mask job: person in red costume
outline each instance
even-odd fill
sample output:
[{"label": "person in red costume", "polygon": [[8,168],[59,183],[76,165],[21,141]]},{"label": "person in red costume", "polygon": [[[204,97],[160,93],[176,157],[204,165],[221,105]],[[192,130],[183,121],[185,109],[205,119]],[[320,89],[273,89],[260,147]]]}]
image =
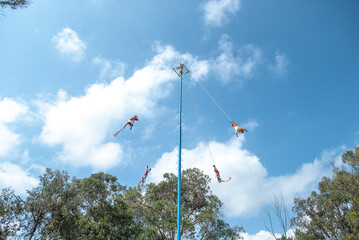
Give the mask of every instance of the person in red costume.
[{"label": "person in red costume", "polygon": [[135,114],[135,116],[130,118],[126,123],[123,128],[114,134],[114,137],[116,137],[118,133],[119,133],[124,129],[125,129],[128,124],[130,126],[130,130],[132,130],[133,125],[134,127],[134,122],[139,120],[138,119],[138,118]]},{"label": "person in red costume", "polygon": [[148,165],[146,171],[144,175],[140,181],[140,182],[138,183],[143,185],[148,175],[148,174],[151,170],[151,167],[149,170]]},{"label": "person in red costume", "polygon": [[232,179],[231,178],[230,176],[227,180],[225,180],[221,179],[220,174],[218,170],[215,165],[213,165],[215,173],[216,173],[217,180],[219,183],[223,182],[227,182]]}]

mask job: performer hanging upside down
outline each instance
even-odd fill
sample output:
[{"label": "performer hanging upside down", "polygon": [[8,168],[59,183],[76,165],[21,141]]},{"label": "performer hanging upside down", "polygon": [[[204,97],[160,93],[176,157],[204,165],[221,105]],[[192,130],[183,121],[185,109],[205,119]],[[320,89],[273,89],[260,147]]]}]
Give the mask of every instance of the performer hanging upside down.
[{"label": "performer hanging upside down", "polygon": [[124,126],[124,127],[114,134],[114,137],[116,137],[119,132],[121,132],[128,124],[130,127],[130,129],[131,131],[135,121],[138,121],[138,118],[135,114],[135,116],[130,118],[126,123]]},{"label": "performer hanging upside down", "polygon": [[230,176],[227,180],[222,180],[220,176],[220,174],[215,165],[213,165],[214,169],[214,171],[216,174],[217,180],[219,183],[223,182],[227,182],[232,179],[231,178]]},{"label": "performer hanging upside down", "polygon": [[148,165],[146,171],[144,175],[138,184],[139,184],[143,185],[148,175],[148,173],[152,170],[150,169],[152,168],[148,169]]},{"label": "performer hanging upside down", "polygon": [[233,128],[234,126],[236,136],[238,137],[238,132],[240,133],[244,133],[244,131],[249,132],[244,128],[240,128],[237,123],[236,123],[232,121],[230,122],[232,126]]}]

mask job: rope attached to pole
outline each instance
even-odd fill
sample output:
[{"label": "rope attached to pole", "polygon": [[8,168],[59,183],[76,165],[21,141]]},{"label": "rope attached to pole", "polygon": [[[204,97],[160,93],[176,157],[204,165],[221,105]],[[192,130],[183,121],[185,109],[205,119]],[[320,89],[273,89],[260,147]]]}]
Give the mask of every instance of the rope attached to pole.
[{"label": "rope attached to pole", "polygon": [[208,139],[207,141],[207,136],[203,127],[201,119],[198,111],[197,106],[195,103],[193,95],[191,91],[192,90],[189,90],[192,101],[193,104],[198,118],[202,129],[203,134],[205,138],[206,143],[211,157],[213,164],[214,170],[216,174],[217,180],[219,183],[223,182],[227,182],[231,180],[231,178],[230,176],[227,180],[223,180],[220,176],[220,174],[218,170],[215,165],[216,165],[214,160],[212,152],[209,146]]},{"label": "rope attached to pole", "polygon": [[198,84],[207,94],[212,100],[219,108],[226,116],[230,121],[231,123],[232,121],[228,115],[226,113],[221,107],[215,100],[211,95],[203,86],[199,81],[196,81]]}]

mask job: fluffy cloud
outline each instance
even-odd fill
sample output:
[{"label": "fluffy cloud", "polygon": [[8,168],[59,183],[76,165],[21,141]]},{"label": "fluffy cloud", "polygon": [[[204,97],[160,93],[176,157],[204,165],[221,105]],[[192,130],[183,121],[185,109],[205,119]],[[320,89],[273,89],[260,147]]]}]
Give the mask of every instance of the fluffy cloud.
[{"label": "fluffy cloud", "polygon": [[[217,196],[218,195],[224,204],[224,214],[229,217],[247,216],[254,215],[264,206],[271,203],[273,195],[282,195],[287,204],[292,204],[293,197],[307,193],[314,188],[322,176],[328,173],[326,166],[327,160],[333,157],[334,152],[325,152],[320,159],[316,159],[312,162],[303,164],[295,173],[272,177],[268,177],[268,173],[266,169],[260,162],[257,156],[242,147],[244,140],[244,134],[238,138],[234,138],[225,143],[221,143],[213,141],[209,143],[210,148],[215,160],[216,166],[221,173],[223,180],[229,176],[233,179],[227,183],[218,184],[215,179],[215,174],[213,170],[211,158],[206,144],[200,142],[194,149],[182,149],[183,163],[183,168],[197,167],[213,178],[211,188]],[[157,182],[162,179],[163,173],[168,172],[177,173],[177,149],[163,154],[152,169],[151,175],[149,175],[149,181]]]},{"label": "fluffy cloud", "polygon": [[[198,81],[204,79],[208,74],[210,70],[211,65],[209,60],[199,60],[199,58],[189,53],[182,54],[176,51],[171,46],[167,45],[161,45],[160,43],[156,43],[152,49],[159,54],[153,58],[153,63],[165,65],[169,67],[177,66],[179,62],[184,63],[188,66],[190,66],[189,70],[191,73],[190,75],[193,80]],[[160,57],[160,53],[167,53],[168,56],[165,58]]]},{"label": "fluffy cloud", "polygon": [[[273,235],[269,232],[262,230],[260,231],[254,235],[249,234],[247,233],[243,233],[242,236],[244,240],[273,240]],[[281,235],[279,234],[275,234],[276,236],[276,238],[280,239]]]},{"label": "fluffy cloud", "polygon": [[[271,232],[266,231],[262,230],[257,233],[253,235],[247,233],[243,233],[242,236],[244,240],[273,240],[274,238],[274,237]],[[287,233],[287,237],[294,237],[294,235],[292,230],[289,230]],[[279,239],[281,239],[282,235],[277,233],[274,233],[276,238]]]},{"label": "fluffy cloud", "polygon": [[214,60],[213,67],[218,76],[223,83],[228,83],[233,80],[234,76],[238,79],[240,84],[243,84],[244,80],[251,78],[255,75],[255,71],[259,65],[263,62],[262,52],[260,48],[250,44],[241,47],[238,51],[234,51],[232,42],[230,40],[228,35],[222,35],[222,36],[219,42],[219,47],[221,54]]},{"label": "fluffy cloud", "polygon": [[70,28],[63,28],[61,32],[58,32],[54,37],[53,35],[52,41],[55,45],[55,47],[62,55],[69,56],[73,61],[78,62],[82,60],[85,54],[86,44],[79,38],[77,33],[73,30]]},{"label": "fluffy cloud", "polygon": [[181,54],[172,47],[158,44],[154,47],[156,54],[144,67],[138,70],[129,78],[118,77],[109,83],[93,84],[87,88],[84,95],[70,98],[64,90],[59,90],[57,99],[52,102],[43,102],[39,104],[44,121],[44,126],[41,133],[40,140],[45,143],[53,146],[58,145],[62,146],[62,150],[58,156],[64,162],[77,167],[89,166],[97,170],[104,170],[121,163],[124,155],[123,148],[119,143],[109,142],[108,138],[114,130],[114,122],[122,124],[133,114],[141,112],[140,120],[153,114],[158,100],[168,96],[170,91],[168,86],[176,77],[171,68],[175,66],[180,62],[185,62],[191,65],[192,78],[199,80],[207,73],[208,69],[206,61],[200,61],[195,57],[189,54]]},{"label": "fluffy cloud", "polygon": [[250,131],[252,131],[257,127],[258,127],[259,124],[258,124],[257,120],[253,120],[253,119],[243,124],[243,127]]},{"label": "fluffy cloud", "polygon": [[25,195],[27,189],[30,189],[38,185],[38,180],[30,175],[27,171],[23,170],[20,166],[10,163],[6,162],[4,163],[0,163],[0,186],[1,188],[12,187],[15,191],[16,193],[21,195]]},{"label": "fluffy cloud", "polygon": [[8,155],[19,143],[19,135],[11,131],[4,125],[0,124],[0,157],[3,157]]},{"label": "fluffy cloud", "polygon": [[240,5],[241,1],[239,0],[210,0],[203,5],[204,17],[204,23],[207,25],[214,26],[218,27],[223,25],[224,23],[228,21],[229,16],[235,15],[235,13],[239,10],[241,6]]},{"label": "fluffy cloud", "polygon": [[25,105],[19,102],[16,102],[16,101],[9,98],[5,98],[1,101],[0,102],[0,123],[8,123],[13,122],[16,120],[21,116],[26,113],[28,109],[27,108]]},{"label": "fluffy cloud", "polygon": [[[11,125],[15,123],[20,120],[27,120],[27,116],[29,113],[28,107],[22,103],[9,98],[5,98],[0,101],[0,157],[8,157],[17,147],[20,143],[20,135],[15,133],[11,129]],[[38,180],[30,175],[27,171],[23,170],[20,166],[7,162],[0,162],[0,188],[12,187],[16,192],[18,194],[25,195],[26,189],[30,189],[38,184]],[[23,155],[22,160],[27,160],[24,158],[28,158],[26,151]],[[32,168],[33,166],[29,167]]]},{"label": "fluffy cloud", "polygon": [[28,108],[24,104],[20,103],[8,98],[4,98],[0,103],[0,157],[7,156],[20,142],[20,136],[12,131],[11,130],[8,125],[18,120],[28,112]]},{"label": "fluffy cloud", "polygon": [[125,72],[126,64],[118,60],[112,60],[106,59],[100,56],[98,56],[94,58],[93,57],[92,62],[93,64],[99,66],[100,70],[100,77],[103,78],[108,78],[113,79],[120,76],[123,76],[124,72]]},{"label": "fluffy cloud", "polygon": [[276,76],[274,77],[281,77],[287,73],[287,68],[289,64],[289,61],[285,54],[282,54],[277,51],[276,53],[275,60],[274,64],[270,64],[269,66],[269,70]]}]

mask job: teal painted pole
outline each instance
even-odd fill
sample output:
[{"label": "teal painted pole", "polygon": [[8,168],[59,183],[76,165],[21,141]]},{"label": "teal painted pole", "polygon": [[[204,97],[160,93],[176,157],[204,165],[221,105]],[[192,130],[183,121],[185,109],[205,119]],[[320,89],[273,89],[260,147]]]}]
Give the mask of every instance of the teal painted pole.
[{"label": "teal painted pole", "polygon": [[181,226],[181,154],[182,128],[182,72],[180,72],[181,76],[180,84],[179,109],[179,140],[178,159],[178,201],[177,220],[177,240],[180,240],[181,238],[180,228]]}]

